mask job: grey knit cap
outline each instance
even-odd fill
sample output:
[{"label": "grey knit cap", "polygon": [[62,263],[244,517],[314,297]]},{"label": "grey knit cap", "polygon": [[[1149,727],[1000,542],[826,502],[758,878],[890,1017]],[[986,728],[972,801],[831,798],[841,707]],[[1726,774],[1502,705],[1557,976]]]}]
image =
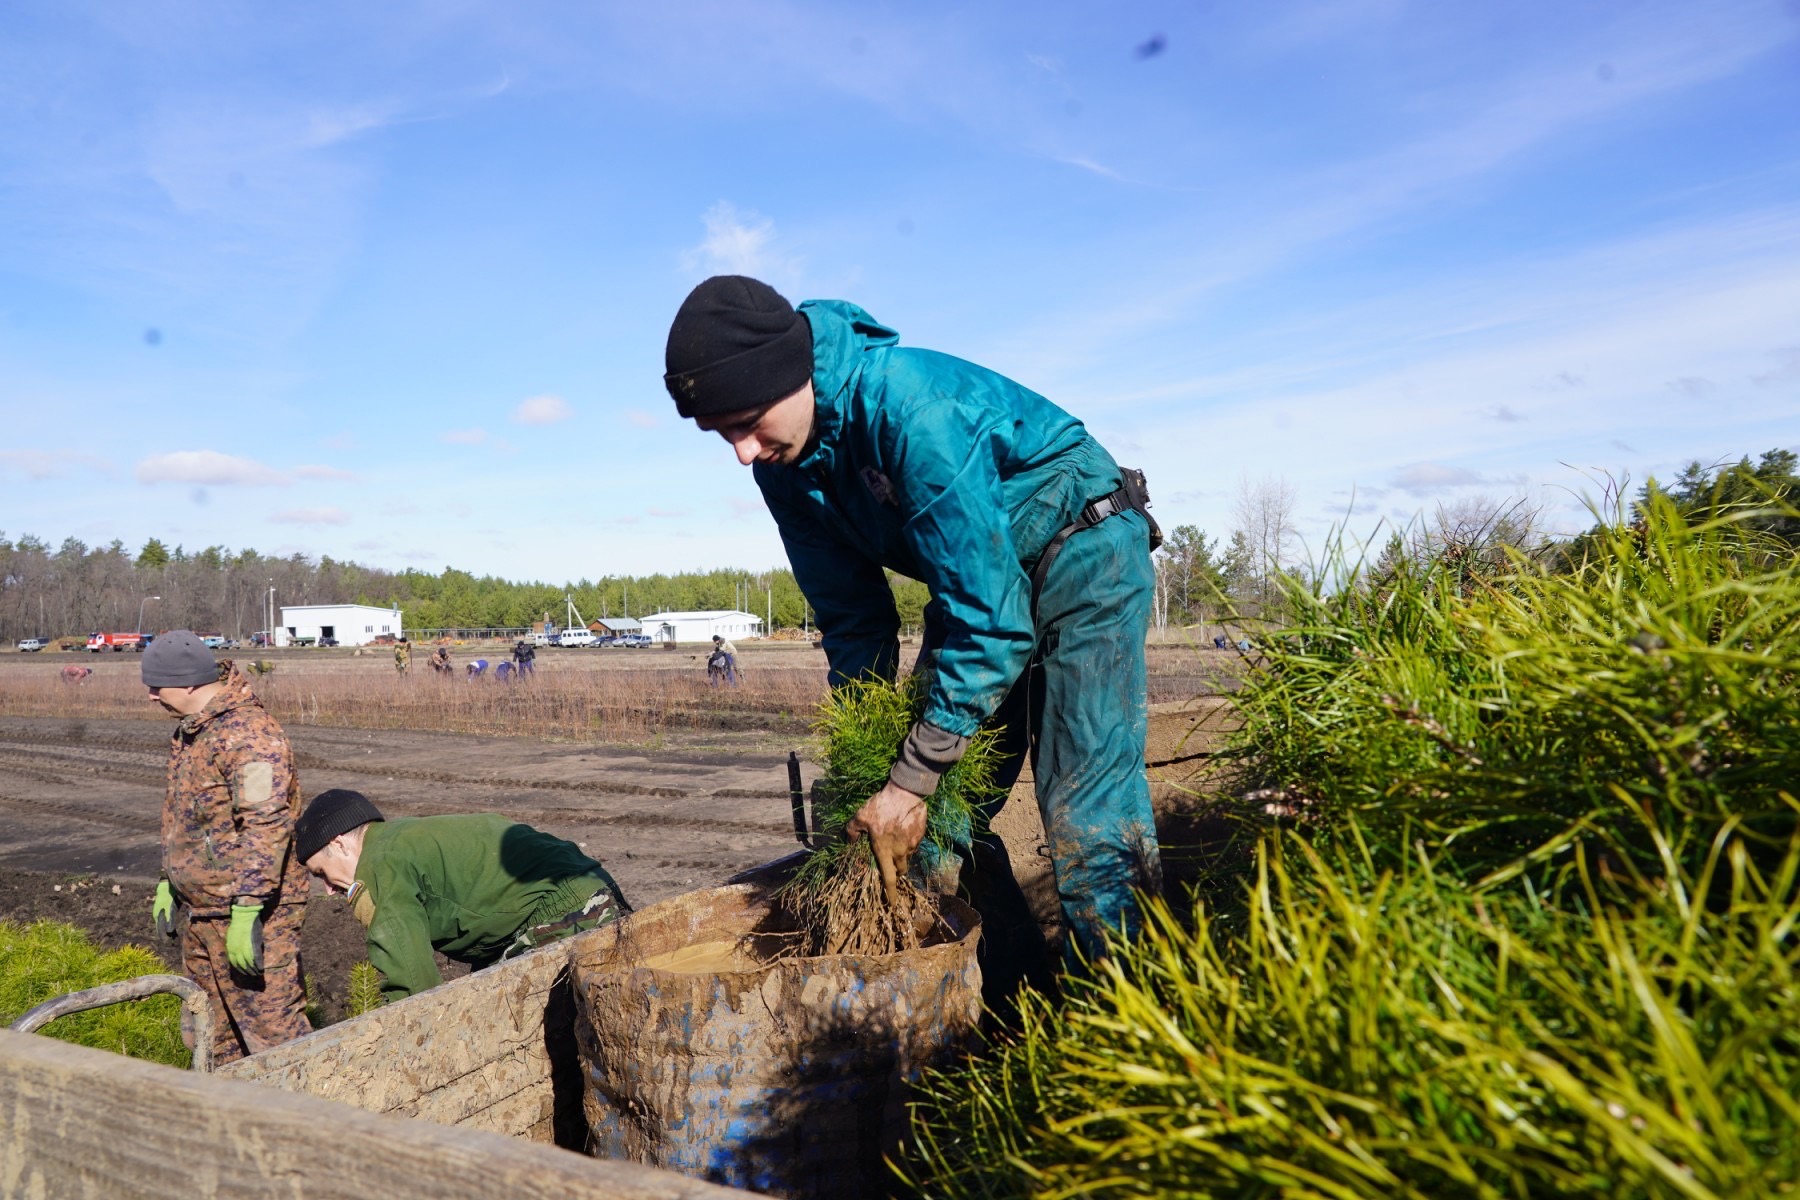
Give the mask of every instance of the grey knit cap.
[{"label": "grey knit cap", "polygon": [[143,653],[140,670],[142,682],[149,688],[198,686],[218,682],[219,674],[213,652],[190,630],[176,630],[159,635]]}]

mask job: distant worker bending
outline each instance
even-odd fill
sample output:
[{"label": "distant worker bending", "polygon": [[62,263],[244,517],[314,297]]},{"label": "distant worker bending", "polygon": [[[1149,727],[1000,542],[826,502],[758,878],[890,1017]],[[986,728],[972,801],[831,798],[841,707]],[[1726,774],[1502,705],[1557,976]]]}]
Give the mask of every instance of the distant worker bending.
[{"label": "distant worker bending", "polygon": [[708,659],[709,683],[716,688],[721,677],[733,687],[738,686],[738,672],[736,662],[736,648],[733,643],[719,635],[712,636],[713,649]]},{"label": "distant worker bending", "polygon": [[385,820],[375,805],[359,792],[333,788],[310,800],[295,830],[297,852],[307,871],[350,900],[355,917],[365,928],[369,960],[383,976],[383,992],[390,1000],[403,998],[442,983],[433,951],[478,969],[533,948],[609,923],[632,910],[609,873],[575,845],[495,813],[443,815]]}]

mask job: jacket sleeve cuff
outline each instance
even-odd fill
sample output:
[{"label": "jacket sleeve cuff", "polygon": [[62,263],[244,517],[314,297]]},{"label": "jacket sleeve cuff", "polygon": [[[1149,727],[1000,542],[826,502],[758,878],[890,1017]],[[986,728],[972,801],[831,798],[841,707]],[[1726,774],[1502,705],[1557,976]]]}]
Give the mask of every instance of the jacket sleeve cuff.
[{"label": "jacket sleeve cuff", "polygon": [[968,747],[970,739],[953,734],[922,720],[915,725],[902,745],[899,756],[890,772],[889,781],[894,785],[921,796],[929,796],[935,791],[941,776],[959,761]]}]

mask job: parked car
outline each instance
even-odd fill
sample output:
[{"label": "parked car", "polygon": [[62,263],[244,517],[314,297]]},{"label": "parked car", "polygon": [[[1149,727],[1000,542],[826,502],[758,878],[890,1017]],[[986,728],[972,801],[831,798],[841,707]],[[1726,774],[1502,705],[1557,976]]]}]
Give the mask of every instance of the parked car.
[{"label": "parked car", "polygon": [[619,635],[611,644],[616,647],[623,648],[646,648],[654,644],[652,637],[639,633]]},{"label": "parked car", "polygon": [[46,649],[48,645],[47,639],[39,637],[21,639],[17,644],[17,649],[21,652],[37,652]]},{"label": "parked car", "polygon": [[609,646],[616,641],[616,635],[598,635],[591,648],[603,648]]},{"label": "parked car", "polygon": [[205,646],[211,649],[219,649],[225,647],[226,639],[221,635],[205,635],[200,639]]},{"label": "parked car", "polygon": [[334,637],[321,637],[318,641],[318,646],[323,647],[336,647],[340,645],[339,640]]},{"label": "parked car", "polygon": [[318,638],[310,637],[295,637],[290,639],[289,645],[293,647],[312,647],[317,643]]},{"label": "parked car", "polygon": [[557,644],[556,634],[551,633],[539,632],[531,635],[529,640],[537,647],[545,647]]},{"label": "parked car", "polygon": [[583,647],[593,645],[598,639],[591,630],[585,628],[564,630],[558,637],[558,645],[566,647]]}]

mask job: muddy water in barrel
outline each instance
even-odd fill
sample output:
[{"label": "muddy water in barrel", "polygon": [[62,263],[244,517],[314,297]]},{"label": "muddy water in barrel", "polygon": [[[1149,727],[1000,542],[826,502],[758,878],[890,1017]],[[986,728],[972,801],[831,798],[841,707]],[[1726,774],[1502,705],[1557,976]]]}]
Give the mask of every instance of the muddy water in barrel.
[{"label": "muddy water in barrel", "polygon": [[758,970],[767,964],[755,956],[744,951],[739,940],[732,940],[699,942],[671,952],[659,954],[640,960],[636,965],[641,967],[683,974],[709,974],[732,973]]}]

